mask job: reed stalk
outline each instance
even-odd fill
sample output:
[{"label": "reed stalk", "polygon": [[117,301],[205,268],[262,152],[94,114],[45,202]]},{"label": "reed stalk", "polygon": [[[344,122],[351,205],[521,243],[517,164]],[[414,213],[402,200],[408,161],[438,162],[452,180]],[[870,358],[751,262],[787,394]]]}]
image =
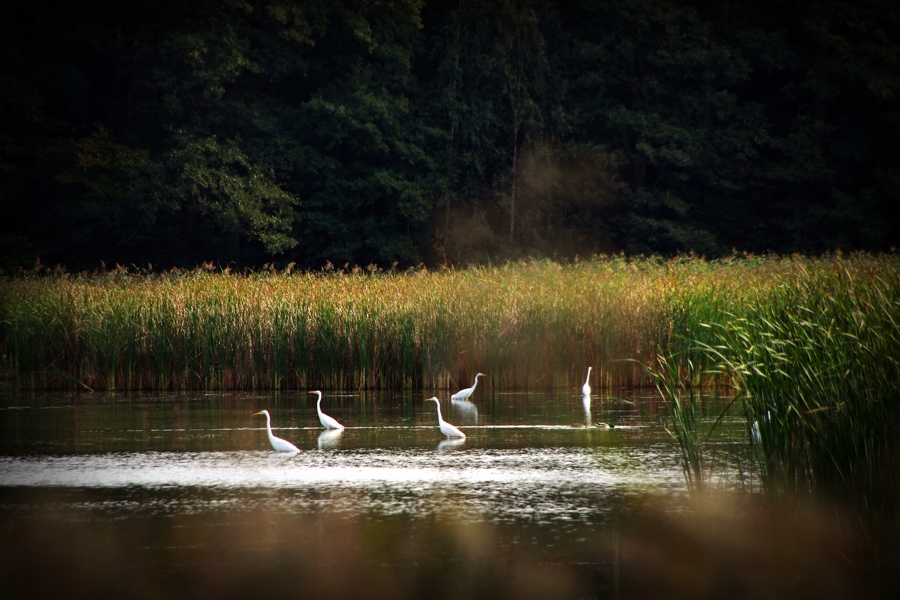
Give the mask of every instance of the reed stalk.
[{"label": "reed stalk", "polygon": [[643,365],[656,365],[658,354],[681,357],[673,366],[683,378],[690,371],[692,385],[729,384],[727,377],[716,380],[707,375],[711,355],[696,348],[720,343],[720,332],[752,316],[753,307],[777,304],[787,291],[813,285],[817,274],[838,262],[851,272],[863,268],[891,282],[898,276],[897,259],[862,255],[847,258],[735,257],[714,262],[686,256],[670,260],[603,257],[566,266],[547,261],[434,272],[414,271],[263,272],[244,275],[199,271],[138,276],[121,271],[103,274],[11,278],[0,281],[0,348],[7,373],[23,388],[180,389],[411,388],[458,389],[478,371],[488,373],[487,386],[499,389],[580,387],[587,366],[593,366],[598,388],[654,385]]},{"label": "reed stalk", "polygon": [[900,298],[900,275],[894,257],[857,257],[849,259],[838,258],[801,269],[749,302],[741,313],[731,313],[717,323],[704,324],[709,333],[698,346],[710,362],[716,362],[744,399],[748,436],[766,494],[774,499],[787,500],[808,496],[827,499],[858,521],[848,525],[867,538],[866,549],[878,549],[887,523],[896,523],[900,506],[900,486],[895,475],[900,464]]}]

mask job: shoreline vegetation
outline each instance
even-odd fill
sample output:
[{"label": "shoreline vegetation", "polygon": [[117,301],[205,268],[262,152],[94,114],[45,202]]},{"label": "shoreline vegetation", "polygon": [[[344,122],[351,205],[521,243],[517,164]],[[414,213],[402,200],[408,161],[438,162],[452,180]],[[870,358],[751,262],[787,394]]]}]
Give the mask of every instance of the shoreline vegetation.
[{"label": "shoreline vegetation", "polygon": [[[595,390],[655,385],[649,370],[659,369],[660,358],[677,357],[666,369],[695,386],[746,385],[753,375],[771,379],[812,376],[806,369],[782,373],[785,359],[820,361],[837,361],[852,369],[843,383],[850,385],[856,374],[883,367],[896,376],[900,354],[900,256],[856,254],[818,258],[739,255],[712,261],[686,256],[672,259],[601,257],[566,265],[544,260],[465,269],[382,271],[375,268],[300,272],[270,270],[240,275],[206,266],[193,271],[135,272],[124,268],[92,274],[51,273],[0,280],[0,346],[4,367],[15,386],[28,389],[169,390],[421,388],[456,391],[480,371],[488,374],[486,385],[496,389],[579,388],[589,365]],[[837,344],[829,348],[795,347],[794,336],[816,332]]]}]

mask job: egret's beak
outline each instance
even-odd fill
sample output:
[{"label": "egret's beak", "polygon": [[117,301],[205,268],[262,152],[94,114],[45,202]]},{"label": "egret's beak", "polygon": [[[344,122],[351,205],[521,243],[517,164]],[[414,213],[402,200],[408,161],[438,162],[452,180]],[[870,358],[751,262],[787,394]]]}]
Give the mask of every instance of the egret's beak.
[{"label": "egret's beak", "polygon": [[254,416],[262,414],[262,411],[255,413],[251,416]]}]

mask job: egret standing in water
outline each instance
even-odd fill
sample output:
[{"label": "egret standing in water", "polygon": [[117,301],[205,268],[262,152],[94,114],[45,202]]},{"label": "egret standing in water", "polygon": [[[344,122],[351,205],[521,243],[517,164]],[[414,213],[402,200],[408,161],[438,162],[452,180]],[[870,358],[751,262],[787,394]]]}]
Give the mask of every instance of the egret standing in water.
[{"label": "egret standing in water", "polygon": [[591,392],[591,387],[589,381],[592,367],[588,367],[587,376],[584,384],[582,387],[582,391],[584,396],[590,396]]},{"label": "egret standing in water", "polygon": [[276,452],[299,452],[298,448],[286,440],[274,436],[272,432],[270,416],[266,409],[256,413],[252,416],[265,415],[267,422],[267,432],[270,443]]},{"label": "egret standing in water", "polygon": [[343,430],[345,427],[332,417],[323,413],[321,409],[322,392],[317,390],[308,392],[309,394],[318,394],[317,409],[318,417],[323,427],[327,429]]},{"label": "egret standing in water", "polygon": [[476,374],[474,382],[472,387],[461,390],[451,396],[451,400],[467,400],[472,394],[477,386],[478,381],[478,377],[486,375],[480,372]]},{"label": "egret standing in water", "polygon": [[434,401],[437,406],[437,411],[439,426],[441,433],[451,438],[466,438],[465,434],[456,427],[442,419],[439,401],[437,397],[433,397],[425,401]]},{"label": "egret standing in water", "polygon": [[[762,444],[762,434],[760,429],[760,425],[758,420],[754,420],[751,426],[751,436],[754,442],[758,444]],[[767,410],[765,421],[767,425],[771,422],[771,412]]]}]

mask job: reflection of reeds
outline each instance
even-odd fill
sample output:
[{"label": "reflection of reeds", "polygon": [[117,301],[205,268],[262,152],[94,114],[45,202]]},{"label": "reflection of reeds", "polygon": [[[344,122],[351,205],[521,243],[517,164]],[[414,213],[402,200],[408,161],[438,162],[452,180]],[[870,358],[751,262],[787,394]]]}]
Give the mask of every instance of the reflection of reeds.
[{"label": "reflection of reeds", "polygon": [[[498,267],[435,272],[261,273],[245,276],[207,273],[133,276],[119,272],[90,278],[73,276],[35,279],[9,279],[0,284],[0,342],[8,372],[23,386],[74,388],[81,383],[95,389],[433,388],[450,390],[470,381],[477,370],[490,374],[486,384],[495,388],[578,387],[588,364],[594,367],[594,384],[600,388],[651,384],[641,365],[655,364],[658,351],[692,360],[699,374],[709,356],[684,339],[713,343],[718,331],[701,325],[730,326],[756,306],[768,306],[792,291],[813,285],[823,271],[867,272],[887,283],[897,280],[898,266],[894,258],[855,257],[822,259],[737,257],[720,261],[605,258],[564,266],[548,261]],[[853,285],[876,285],[871,280],[855,279]]]}]

